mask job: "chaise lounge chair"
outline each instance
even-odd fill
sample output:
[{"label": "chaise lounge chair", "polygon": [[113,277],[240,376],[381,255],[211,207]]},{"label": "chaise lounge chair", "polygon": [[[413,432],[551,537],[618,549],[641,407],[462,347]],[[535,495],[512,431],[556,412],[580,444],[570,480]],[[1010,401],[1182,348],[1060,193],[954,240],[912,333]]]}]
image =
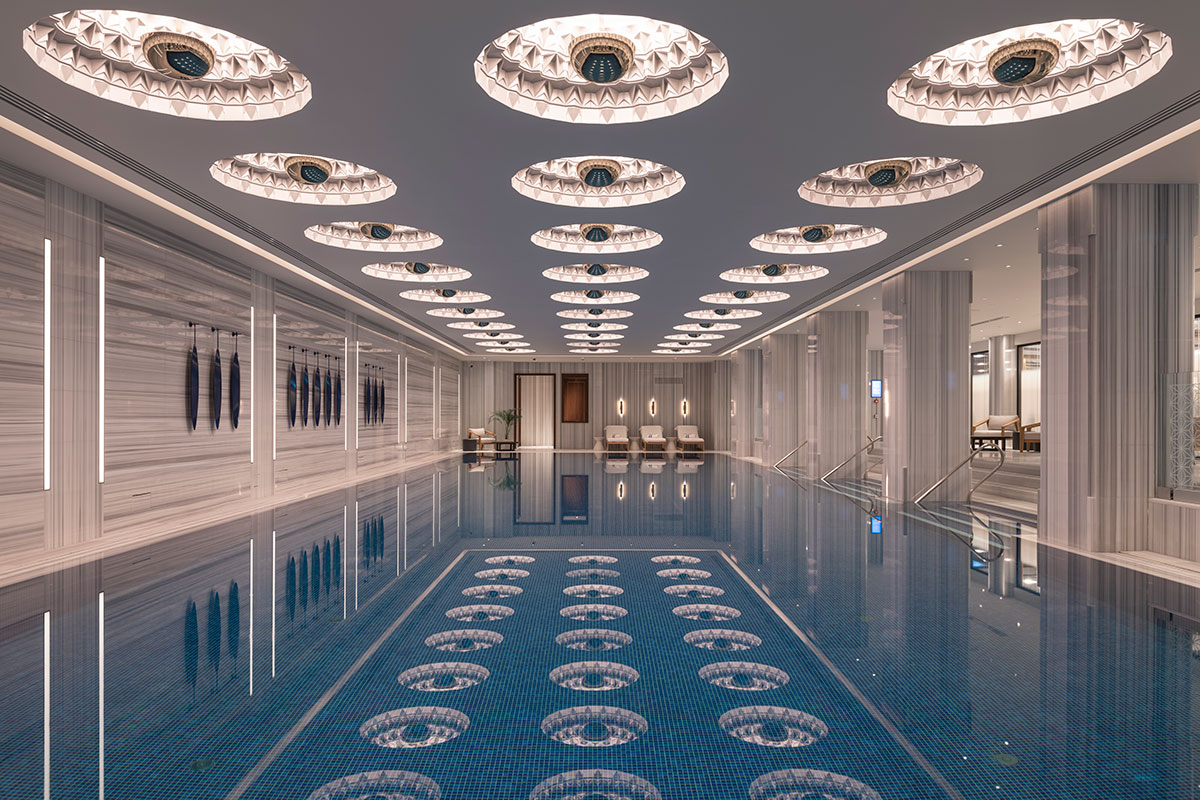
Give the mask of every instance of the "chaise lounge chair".
[{"label": "chaise lounge chair", "polygon": [[661,452],[665,453],[667,445],[667,440],[663,434],[663,427],[660,425],[642,425],[639,430],[643,451],[647,453],[652,452]]},{"label": "chaise lounge chair", "polygon": [[629,453],[630,443],[627,426],[621,425],[609,425],[604,427],[605,451],[607,454],[615,450],[619,452]]},{"label": "chaise lounge chair", "polygon": [[692,452],[703,452],[705,448],[705,440],[698,435],[698,427],[694,425],[680,425],[675,428],[676,435],[680,448],[682,454],[687,454],[690,448]]}]

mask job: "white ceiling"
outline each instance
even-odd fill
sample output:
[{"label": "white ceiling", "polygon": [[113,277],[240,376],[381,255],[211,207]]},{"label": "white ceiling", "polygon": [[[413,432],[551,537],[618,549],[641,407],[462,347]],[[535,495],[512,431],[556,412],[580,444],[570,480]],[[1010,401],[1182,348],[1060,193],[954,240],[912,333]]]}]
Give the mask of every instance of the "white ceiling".
[{"label": "white ceiling", "polygon": [[[926,0],[920,8],[875,0],[851,3],[608,2],[603,11],[667,18],[709,37],[729,57],[730,77],[722,92],[693,111],[646,123],[600,126],[553,122],[518,113],[489,98],[475,83],[471,64],[484,43],[512,27],[554,16],[598,9],[542,0],[513,4],[400,3],[365,0],[347,8],[326,3],[158,2],[145,9],[225,28],[270,47],[296,64],[313,83],[313,101],[298,114],[262,122],[209,122],[144,112],[102,100],[63,84],[33,64],[20,47],[22,28],[64,8],[51,0],[6,0],[0,12],[0,84],[247,221],[341,277],[347,286],[464,347],[459,335],[423,313],[427,306],[397,298],[398,285],[361,275],[362,255],[321,246],[302,236],[307,225],[360,216],[426,227],[447,243],[422,258],[465,267],[476,275],[462,287],[486,291],[541,355],[567,352],[550,294],[563,287],[540,276],[544,268],[576,260],[532,245],[529,234],[552,225],[590,221],[636,223],[664,234],[662,246],[612,260],[647,268],[652,276],[628,287],[640,294],[621,354],[648,353],[703,293],[733,288],[716,277],[724,269],[763,262],[748,239],[775,228],[822,222],[858,222],[884,227],[890,238],[873,248],[808,260],[830,268],[828,278],[789,287],[792,297],[737,333],[754,334],[897,264],[889,258],[1192,93],[1200,66],[1200,4],[1089,0],[979,4]],[[923,125],[901,118],[885,105],[884,90],[901,71],[930,53],[975,35],[1020,24],[1072,16],[1119,16],[1158,26],[1173,37],[1175,54],[1162,73],[1135,90],[1091,108],[1025,124],[971,128]],[[391,200],[353,210],[294,205],[246,196],[220,186],[207,175],[214,159],[255,151],[301,152],[343,158],[378,169],[400,185]],[[683,172],[688,186],[675,198],[626,210],[575,211],[522,198],[509,185],[514,172],[538,160],[580,154],[618,154],[653,159]],[[837,211],[801,202],[795,188],[817,172],[851,162],[903,155],[951,155],[979,163],[986,173],[981,184],[954,198],[888,209]],[[1036,328],[1036,253],[1028,214],[922,264],[922,268],[956,268],[969,256],[976,271],[976,320],[1006,308],[1005,331]],[[982,215],[984,221],[1199,117],[1200,106],[1185,104],[1183,109]],[[144,186],[163,189],[5,103],[0,113]],[[0,134],[0,155],[88,189],[96,184],[66,165],[30,157],[30,147]],[[153,220],[219,249],[230,247],[169,214],[156,213]],[[105,199],[138,211],[140,202],[115,190]],[[915,254],[936,247],[936,240],[924,242]]]}]

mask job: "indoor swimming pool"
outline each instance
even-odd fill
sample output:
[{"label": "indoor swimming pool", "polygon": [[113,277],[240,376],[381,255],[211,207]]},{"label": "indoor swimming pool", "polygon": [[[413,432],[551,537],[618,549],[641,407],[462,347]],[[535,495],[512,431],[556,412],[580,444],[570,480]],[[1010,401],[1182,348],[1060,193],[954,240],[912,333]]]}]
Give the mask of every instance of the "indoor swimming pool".
[{"label": "indoor swimming pool", "polygon": [[0,797],[362,800],[575,800],[1011,798],[1186,798],[1200,795],[1200,590],[1037,544],[1024,520],[981,511],[889,509],[872,497],[870,484],[816,484],[722,456],[617,459],[546,451],[502,460],[454,460],[314,498],[0,589]]}]

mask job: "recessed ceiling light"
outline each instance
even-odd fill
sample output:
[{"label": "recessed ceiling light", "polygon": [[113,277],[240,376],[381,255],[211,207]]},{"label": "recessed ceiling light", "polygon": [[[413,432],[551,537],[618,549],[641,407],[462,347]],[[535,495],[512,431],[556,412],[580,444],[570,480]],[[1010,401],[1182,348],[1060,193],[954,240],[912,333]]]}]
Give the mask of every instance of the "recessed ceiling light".
[{"label": "recessed ceiling light", "polygon": [[550,298],[558,302],[586,305],[610,305],[638,301],[639,295],[631,292],[616,290],[589,289],[587,290],[572,290],[554,293]]},{"label": "recessed ceiling light", "polygon": [[407,290],[399,293],[400,298],[421,302],[436,303],[478,303],[485,302],[491,299],[490,295],[476,291],[447,288],[423,288]]},{"label": "recessed ceiling light", "polygon": [[562,318],[588,320],[594,321],[598,320],[627,318],[633,316],[633,312],[623,309],[591,307],[592,308],[578,308],[566,309],[556,312],[557,316]]},{"label": "recessed ceiling light", "polygon": [[712,293],[704,295],[699,298],[701,302],[723,305],[762,304],[783,301],[790,297],[789,293],[773,290],[762,290],[741,289],[737,290]]},{"label": "recessed ceiling light", "polygon": [[574,283],[622,283],[640,280],[650,276],[648,271],[638,267],[610,264],[592,263],[594,264],[576,264],[553,267],[543,271],[543,276],[552,280]]},{"label": "recessed ceiling light", "polygon": [[464,334],[464,338],[469,339],[475,339],[485,341],[519,339],[525,338],[524,335],[506,331],[496,330],[498,331],[490,331],[486,332],[480,331]]},{"label": "recessed ceiling light", "polygon": [[724,54],[707,39],[679,25],[638,16],[589,14],[548,19],[509,31],[488,44],[477,57],[474,68],[477,83],[493,98],[521,112],[559,121],[596,124],[637,122],[660,118],[693,108],[718,93],[730,73]]},{"label": "recessed ceiling light", "polygon": [[568,340],[580,340],[603,341],[607,342],[620,340],[625,338],[623,334],[595,331],[590,332],[581,332],[564,334],[564,338]]},{"label": "recessed ceiling light", "polygon": [[1011,28],[971,39],[935,53],[908,69],[888,88],[887,101],[899,115],[921,122],[944,125],[984,125],[1026,121],[1063,113],[1097,103],[1130,90],[1157,73],[1172,55],[1171,39],[1164,32],[1140,23],[1117,19],[1068,19]]},{"label": "recessed ceiling light", "polygon": [[504,312],[493,309],[486,309],[467,306],[452,308],[435,308],[427,310],[426,313],[432,316],[468,320],[487,320],[505,316]]},{"label": "recessed ceiling light", "polygon": [[704,322],[700,323],[691,323],[681,324],[673,326],[674,330],[689,332],[704,331],[727,331],[739,329],[743,326],[734,323],[718,322]]},{"label": "recessed ceiling light", "polygon": [[23,47],[36,64],[64,82],[102,98],[145,110],[191,118],[244,121],[275,118],[299,111],[311,98],[311,86],[307,78],[285,59],[261,45],[224,30],[174,17],[118,10],[75,10],[44,17],[24,30]]},{"label": "recessed ceiling light", "polygon": [[663,239],[660,234],[642,227],[618,224],[600,223],[584,223],[575,225],[563,225],[537,231],[530,237],[533,243],[543,248],[562,252],[586,254],[608,254],[633,252],[649,249],[661,243]]},{"label": "recessed ceiling light", "polygon": [[852,224],[816,224],[780,229],[759,235],[750,241],[750,246],[761,251],[784,254],[805,254],[849,251],[875,245],[887,238],[886,232],[877,227]]},{"label": "recessed ceiling light", "polygon": [[225,186],[251,195],[301,204],[344,205],[378,202],[392,196],[397,187],[391,179],[371,169],[349,162],[324,157],[278,153],[251,153],[219,160],[210,167],[210,175]]},{"label": "recessed ceiling light", "polygon": [[979,182],[983,175],[982,169],[976,165],[956,158],[920,156],[888,159],[883,161],[854,163],[824,172],[804,182],[797,191],[801,198],[817,204],[842,207],[883,207],[929,201],[951,195],[969,188]]},{"label": "recessed ceiling light", "polygon": [[684,316],[691,319],[710,320],[721,320],[744,319],[761,316],[762,312],[756,309],[746,308],[719,308],[715,309],[703,309],[686,312]]},{"label": "recessed ceiling light", "polygon": [[706,332],[686,332],[688,333],[669,334],[664,337],[668,340],[693,341],[713,341],[726,338],[723,334]]},{"label": "recessed ceiling light", "polygon": [[721,273],[720,277],[724,280],[737,283],[788,283],[808,281],[818,279],[829,274],[828,269],[819,266],[790,264],[765,264],[731,269]]},{"label": "recessed ceiling light", "polygon": [[582,156],[553,159],[535,164],[519,171],[512,178],[512,186],[520,194],[542,202],[579,207],[621,207],[652,203],[674,195],[683,189],[685,182],[683,176],[670,167],[649,160],[620,156]]},{"label": "recessed ceiling light", "polygon": [[390,280],[410,282],[432,282],[443,283],[465,280],[471,277],[471,273],[463,268],[440,264],[420,262],[393,262],[370,264],[362,267],[361,271],[368,276]]},{"label": "recessed ceiling light", "polygon": [[[448,323],[447,327],[460,330],[479,330],[500,331],[514,329],[515,325],[505,322],[500,322],[488,319],[481,320],[459,321]],[[437,311],[443,311],[446,309],[433,309]]]},{"label": "recessed ceiling light", "polygon": [[588,322],[566,323],[560,326],[563,330],[578,331],[608,331],[625,330],[629,328],[627,324],[595,321]]},{"label": "recessed ceiling light", "polygon": [[306,237],[321,244],[353,250],[387,252],[413,252],[433,249],[444,243],[441,237],[429,231],[394,223],[343,221],[310,226],[303,231]]}]

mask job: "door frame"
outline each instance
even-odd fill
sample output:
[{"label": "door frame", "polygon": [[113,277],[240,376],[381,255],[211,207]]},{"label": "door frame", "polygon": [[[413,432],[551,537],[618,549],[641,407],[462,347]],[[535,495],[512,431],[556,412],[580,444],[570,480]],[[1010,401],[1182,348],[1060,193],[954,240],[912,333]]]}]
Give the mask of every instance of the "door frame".
[{"label": "door frame", "polygon": [[[557,450],[558,442],[558,415],[559,411],[558,407],[559,397],[557,373],[514,373],[514,397],[515,407],[519,412],[522,407],[520,393],[520,378],[524,376],[539,376],[552,377],[552,394],[551,409],[553,417],[552,422],[553,448]],[[515,441],[518,447],[521,443],[521,421],[519,418],[516,423],[516,432]]]}]

